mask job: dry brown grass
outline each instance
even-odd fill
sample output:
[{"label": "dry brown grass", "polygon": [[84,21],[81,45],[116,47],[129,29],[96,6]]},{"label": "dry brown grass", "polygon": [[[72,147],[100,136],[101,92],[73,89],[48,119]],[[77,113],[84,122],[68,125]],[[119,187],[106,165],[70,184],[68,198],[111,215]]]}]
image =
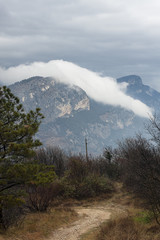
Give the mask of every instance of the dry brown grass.
[{"label": "dry brown grass", "polygon": [[100,230],[95,239],[100,240],[159,240],[160,238],[160,227],[154,223],[146,224],[141,224],[135,221],[133,218],[129,217],[123,217],[113,220],[102,226]]},{"label": "dry brown grass", "polygon": [[111,220],[107,221],[108,222],[102,224],[99,228],[94,229],[91,231],[87,233],[82,236],[81,240],[160,240],[160,226],[153,220],[152,219],[150,223],[141,222],[137,221],[135,216],[138,216],[139,213],[145,211],[143,208],[144,206],[144,202],[133,195],[129,193],[124,189],[120,183],[116,183],[116,192],[114,195],[107,203],[111,203],[116,206],[117,204],[124,207],[126,211],[121,214],[121,215],[115,211],[112,212],[112,216]]},{"label": "dry brown grass", "polygon": [[28,214],[24,220],[19,226],[15,226],[11,228],[5,233],[0,235],[0,240],[40,240],[45,239],[56,229],[62,226],[69,224],[74,221],[78,218],[77,214],[72,210],[69,208],[54,208],[56,209],[51,209],[50,212],[46,213],[40,213]]},{"label": "dry brown grass", "polygon": [[91,231],[85,234],[81,237],[81,240],[160,240],[160,226],[157,225],[154,221],[148,224],[140,223],[136,221],[135,220],[133,216],[125,216],[127,215],[116,218],[118,219],[115,218],[107,222],[102,224],[99,228],[94,229]]}]

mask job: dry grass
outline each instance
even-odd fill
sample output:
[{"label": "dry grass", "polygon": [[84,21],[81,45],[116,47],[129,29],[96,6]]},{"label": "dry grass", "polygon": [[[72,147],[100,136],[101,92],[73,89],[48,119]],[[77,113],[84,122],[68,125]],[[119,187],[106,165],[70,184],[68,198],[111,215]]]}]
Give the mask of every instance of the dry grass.
[{"label": "dry grass", "polygon": [[[140,222],[136,220],[135,221],[135,217],[124,214],[123,216],[119,217],[115,217],[111,220],[102,224],[99,228],[96,228],[89,232],[85,234],[81,237],[81,240],[160,240],[160,226],[155,223],[155,221],[151,221],[150,223]],[[135,209],[136,216],[137,216],[137,209]],[[132,212],[133,214],[133,210],[132,208]]]},{"label": "dry grass", "polygon": [[146,224],[141,224],[135,221],[133,218],[129,217],[123,217],[113,220],[102,226],[100,230],[95,239],[100,240],[159,240],[160,238],[160,227],[154,223]]},{"label": "dry grass", "polygon": [[121,184],[117,183],[116,186],[116,192],[112,198],[108,201],[107,200],[108,204],[109,202],[116,206],[117,204],[122,206],[124,207],[126,211],[121,214],[121,215],[115,211],[112,212],[112,219],[104,223],[98,228],[94,229],[91,231],[87,233],[82,236],[81,240],[160,240],[160,227],[153,219],[148,223],[144,221],[146,221],[145,217],[142,221],[138,221],[139,213],[145,212],[146,213],[144,209],[143,208],[144,204],[143,201],[137,198],[123,189]]},{"label": "dry grass", "polygon": [[57,208],[55,209],[51,209],[51,211],[47,213],[40,213],[28,214],[24,220],[19,226],[15,226],[9,229],[7,232],[0,236],[0,240],[41,240],[46,238],[56,229],[62,226],[69,224],[74,221],[78,218],[77,214],[72,210],[69,208]]}]

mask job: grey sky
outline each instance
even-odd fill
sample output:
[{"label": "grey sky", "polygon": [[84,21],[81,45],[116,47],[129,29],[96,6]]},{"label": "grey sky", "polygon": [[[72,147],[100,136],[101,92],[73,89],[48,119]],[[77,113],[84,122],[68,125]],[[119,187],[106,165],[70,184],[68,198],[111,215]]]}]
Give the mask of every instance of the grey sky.
[{"label": "grey sky", "polygon": [[29,63],[36,61],[41,61],[46,62],[52,60],[61,59],[73,62],[88,69],[101,72],[112,77],[118,77],[130,74],[135,74],[139,75],[143,78],[143,82],[152,86],[160,90],[160,0],[131,0],[50,0],[0,0],[0,66],[6,67]]}]

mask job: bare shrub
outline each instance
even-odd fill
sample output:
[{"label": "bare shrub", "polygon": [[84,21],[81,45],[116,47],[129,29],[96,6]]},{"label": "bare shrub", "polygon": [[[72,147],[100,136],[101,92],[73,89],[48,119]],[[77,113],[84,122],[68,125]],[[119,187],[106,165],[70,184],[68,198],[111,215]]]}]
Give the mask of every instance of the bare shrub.
[{"label": "bare shrub", "polygon": [[65,154],[61,148],[57,147],[49,147],[45,148],[40,148],[36,153],[36,160],[40,163],[42,163],[46,165],[54,165],[56,174],[59,177],[63,176],[64,174],[67,158]]},{"label": "bare shrub", "polygon": [[160,153],[157,147],[153,145],[147,140],[141,137],[142,136],[137,136],[137,138],[131,139],[127,139],[122,143],[120,145],[119,151],[120,159],[124,159],[121,162],[123,170],[122,180],[127,188],[131,190],[146,201],[148,207],[151,208],[158,223],[158,219],[160,212]]},{"label": "bare shrub", "polygon": [[55,188],[54,189],[54,184],[42,185],[30,184],[26,189],[26,191],[28,195],[28,197],[26,201],[26,206],[32,211],[38,211],[42,212],[47,210],[47,209],[50,205],[53,199],[57,193],[55,192],[59,191]]},{"label": "bare shrub", "polygon": [[84,157],[82,156],[73,156],[69,158],[67,166],[67,172],[68,170],[67,174],[69,177],[71,181],[75,182],[79,182],[83,181],[83,179],[87,176],[88,172],[89,171],[87,170],[91,171],[91,169],[89,170],[89,166],[88,162],[86,162]]}]

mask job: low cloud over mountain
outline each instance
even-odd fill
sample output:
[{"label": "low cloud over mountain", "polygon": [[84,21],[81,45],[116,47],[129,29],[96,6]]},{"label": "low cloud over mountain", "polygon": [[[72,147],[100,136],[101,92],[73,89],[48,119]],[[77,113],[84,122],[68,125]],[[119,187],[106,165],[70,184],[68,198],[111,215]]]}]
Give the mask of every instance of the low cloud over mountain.
[{"label": "low cloud over mountain", "polygon": [[127,85],[126,83],[118,83],[115,79],[108,77],[101,76],[100,74],[81,67],[73,63],[61,60],[54,60],[47,63],[39,62],[35,62],[31,64],[27,65],[20,65],[15,67],[11,67],[7,69],[3,68],[0,68],[0,72],[1,80],[6,84],[10,84],[21,80],[27,78],[34,76],[41,76],[45,77],[49,76],[61,82],[71,85],[75,85],[79,87],[85,91],[89,97],[95,100],[95,101],[114,106],[119,106],[128,110],[133,111],[137,115],[143,117],[147,117],[152,115],[152,111],[147,105],[142,102],[127,95],[125,92]]}]

